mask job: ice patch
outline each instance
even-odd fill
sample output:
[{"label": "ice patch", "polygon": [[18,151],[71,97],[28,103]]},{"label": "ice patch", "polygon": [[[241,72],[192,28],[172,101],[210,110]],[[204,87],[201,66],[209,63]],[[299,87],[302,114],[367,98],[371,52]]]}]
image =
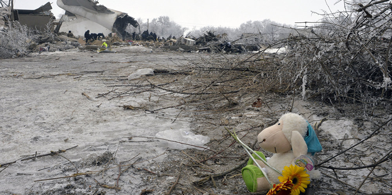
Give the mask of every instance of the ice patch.
[{"label": "ice patch", "polygon": [[351,134],[355,133],[356,129],[355,129],[353,121],[349,120],[328,120],[323,123],[320,127],[321,129],[330,134],[331,134],[334,139],[339,140],[345,140],[343,146],[348,147],[355,143],[355,141],[351,139],[350,140],[346,140],[344,139],[351,138],[354,136]]},{"label": "ice patch", "polygon": [[154,74],[154,70],[150,68],[147,68],[143,69],[139,69],[135,72],[131,74],[128,76],[128,80],[138,79],[139,78],[144,75],[147,76],[153,76]]},{"label": "ice patch", "polygon": [[[187,130],[164,130],[166,131],[157,132],[156,137],[175,141],[192,145],[201,146],[202,146],[210,141],[210,137],[201,135],[196,135],[193,133]],[[171,142],[167,145],[172,149],[177,149],[181,150],[184,149],[191,148],[202,149],[200,148],[194,147],[187,145],[182,144],[173,142]]]},{"label": "ice patch", "polygon": [[272,54],[273,53],[280,54],[285,53],[287,52],[287,48],[286,47],[283,47],[279,48],[270,48],[265,50],[264,53],[268,53]]}]

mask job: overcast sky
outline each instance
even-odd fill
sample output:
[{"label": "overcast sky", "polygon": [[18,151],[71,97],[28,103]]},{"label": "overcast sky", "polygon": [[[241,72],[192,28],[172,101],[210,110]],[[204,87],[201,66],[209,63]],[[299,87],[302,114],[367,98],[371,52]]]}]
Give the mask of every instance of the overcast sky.
[{"label": "overcast sky", "polygon": [[[198,28],[206,26],[225,27],[237,28],[243,23],[250,21],[261,21],[265,19],[269,19],[279,23],[293,25],[297,22],[312,21],[316,21],[322,18],[318,15],[311,12],[314,11],[320,13],[324,10],[329,12],[328,5],[332,11],[340,10],[344,10],[343,2],[339,2],[339,0],[235,0],[143,0],[136,1],[130,0],[99,0],[99,3],[108,8],[124,12],[137,19],[140,18],[145,22],[149,19],[157,18],[160,16],[169,16],[170,19],[180,25],[189,29]],[[14,7],[17,9],[35,9],[49,1],[47,0],[14,0]],[[49,0],[52,4],[53,9],[52,11],[57,19],[60,14],[65,12],[57,6],[56,0]]]}]

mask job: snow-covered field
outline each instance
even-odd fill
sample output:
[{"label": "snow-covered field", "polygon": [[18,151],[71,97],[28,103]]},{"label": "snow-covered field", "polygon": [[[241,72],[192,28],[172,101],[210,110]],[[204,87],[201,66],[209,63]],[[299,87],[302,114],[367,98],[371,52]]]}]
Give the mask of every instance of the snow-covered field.
[{"label": "snow-covered field", "polygon": [[[0,100],[0,139],[1,143],[0,152],[0,163],[17,162],[4,169],[0,169],[0,194],[24,194],[36,191],[40,193],[52,189],[56,189],[56,180],[49,182],[37,182],[36,180],[72,175],[76,171],[70,161],[77,165],[81,163],[91,162],[106,151],[116,153],[116,158],[118,162],[129,160],[140,154],[144,159],[154,157],[164,153],[167,148],[184,148],[186,145],[135,137],[130,140],[131,136],[146,136],[153,137],[158,136],[195,145],[202,145],[208,142],[209,138],[201,135],[194,135],[190,130],[189,118],[177,117],[179,110],[175,108],[171,109],[166,109],[156,113],[147,113],[144,109],[126,110],[121,106],[129,105],[151,109],[155,109],[176,104],[176,97],[154,90],[147,92],[109,100],[104,97],[97,97],[97,94],[103,94],[108,92],[112,89],[111,84],[128,84],[127,76],[140,68],[156,68],[167,69],[176,67],[167,63],[168,54],[163,55],[151,53],[149,49],[141,47],[131,47],[127,53],[105,54],[78,51],[35,54],[31,57],[17,59],[1,60],[0,65],[0,87],[1,91]],[[27,157],[48,153],[52,151],[64,150],[73,146],[77,147],[61,154],[65,157],[55,156],[42,157],[35,160],[20,161]],[[130,185],[128,190],[132,195],[132,190],[139,189]],[[163,155],[153,160],[160,161],[167,156]],[[137,183],[141,178],[136,177],[131,180]],[[91,163],[91,171],[96,171]],[[67,166],[70,170],[64,170]],[[87,187],[85,193],[89,192]]]}]

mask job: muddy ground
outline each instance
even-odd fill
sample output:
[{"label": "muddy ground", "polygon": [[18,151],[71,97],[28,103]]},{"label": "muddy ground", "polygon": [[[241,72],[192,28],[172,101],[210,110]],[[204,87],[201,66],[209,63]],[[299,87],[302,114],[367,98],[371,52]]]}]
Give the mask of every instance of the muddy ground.
[{"label": "muddy ground", "polygon": [[[374,137],[323,165],[337,167],[360,167],[374,164],[392,149],[390,124],[383,123],[391,119],[391,112],[380,108],[364,109],[359,105],[333,105],[311,100],[304,100],[296,94],[282,94],[253,90],[248,92],[234,93],[236,89],[244,86],[226,86],[233,94],[213,97],[200,93],[200,88],[190,88],[191,84],[198,83],[205,77],[195,67],[208,63],[215,54],[169,52],[137,46],[116,48],[117,53],[98,53],[91,51],[46,52],[16,59],[0,60],[0,121],[0,157],[0,194],[232,194],[249,194],[241,177],[240,171],[247,159],[244,151],[227,133],[226,128],[235,129],[244,142],[258,150],[255,137],[262,129],[271,125],[284,113],[290,111],[301,114],[313,125],[324,120],[318,131],[323,150],[315,159],[322,162],[374,133]],[[372,167],[353,170],[334,170],[320,167],[323,177],[312,182],[311,193],[328,194],[353,194],[360,185],[359,193],[392,193],[391,174],[392,163],[390,159],[377,166],[368,177]],[[155,75],[128,80],[129,75],[143,68],[155,69]],[[261,107],[251,107],[258,97],[264,101]],[[211,77],[220,72],[209,72]]]}]

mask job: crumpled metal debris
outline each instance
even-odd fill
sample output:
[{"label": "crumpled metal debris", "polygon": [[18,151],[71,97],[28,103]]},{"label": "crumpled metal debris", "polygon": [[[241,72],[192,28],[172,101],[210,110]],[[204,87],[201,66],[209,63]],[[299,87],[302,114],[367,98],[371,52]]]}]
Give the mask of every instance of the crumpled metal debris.
[{"label": "crumpled metal debris", "polygon": [[125,30],[128,25],[131,25],[135,27],[139,26],[138,22],[134,18],[130,16],[126,13],[110,9],[102,5],[98,5],[98,1],[86,0],[56,0],[59,7],[67,11],[67,18],[74,17],[71,19],[65,20],[63,24],[67,29],[64,30],[67,32],[70,30],[76,35],[82,36],[85,31],[89,30],[93,32],[104,32],[108,33],[113,32],[117,33],[119,37],[125,37],[126,33]]}]

